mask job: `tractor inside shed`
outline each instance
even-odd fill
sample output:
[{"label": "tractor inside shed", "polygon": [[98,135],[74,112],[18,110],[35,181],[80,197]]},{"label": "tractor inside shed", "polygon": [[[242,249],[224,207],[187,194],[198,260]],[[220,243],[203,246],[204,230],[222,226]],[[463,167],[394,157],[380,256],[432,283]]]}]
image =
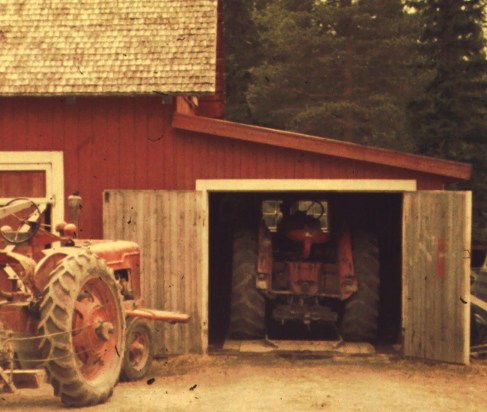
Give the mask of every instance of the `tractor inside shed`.
[{"label": "tractor inside shed", "polygon": [[[400,339],[401,321],[401,278],[402,192],[280,191],[229,192],[221,191],[209,193],[209,347],[216,350],[223,348],[226,340],[238,340],[335,341],[339,340],[360,342],[365,341],[375,344],[394,344]],[[362,276],[373,277],[364,281]]]}]

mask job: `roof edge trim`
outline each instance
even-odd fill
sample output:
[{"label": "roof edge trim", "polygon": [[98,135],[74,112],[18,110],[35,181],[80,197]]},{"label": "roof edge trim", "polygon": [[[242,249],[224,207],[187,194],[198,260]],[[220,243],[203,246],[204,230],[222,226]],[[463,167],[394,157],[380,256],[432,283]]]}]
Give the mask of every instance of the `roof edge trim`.
[{"label": "roof edge trim", "polygon": [[366,146],[353,143],[292,132],[273,129],[228,121],[178,113],[173,116],[172,127],[179,129],[233,139],[320,154],[379,164],[399,168],[406,169],[463,180],[468,180],[471,176],[472,166],[468,164],[425,156]]}]

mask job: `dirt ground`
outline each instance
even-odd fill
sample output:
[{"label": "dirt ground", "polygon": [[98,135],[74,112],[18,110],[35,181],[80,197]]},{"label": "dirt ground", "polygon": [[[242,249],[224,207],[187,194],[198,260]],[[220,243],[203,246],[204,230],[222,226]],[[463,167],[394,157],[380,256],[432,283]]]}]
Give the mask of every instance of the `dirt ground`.
[{"label": "dirt ground", "polygon": [[[410,360],[383,354],[368,356],[329,356],[312,353],[266,353],[262,354],[250,354],[186,355],[155,361],[146,381],[119,384],[115,389],[113,397],[106,404],[81,409],[87,411],[264,411],[409,411],[487,411],[487,360],[472,360],[471,366],[460,366]],[[52,395],[52,388],[45,383],[39,390],[23,389],[14,394],[0,394],[0,410],[29,411],[51,411],[63,409],[59,400]]]}]

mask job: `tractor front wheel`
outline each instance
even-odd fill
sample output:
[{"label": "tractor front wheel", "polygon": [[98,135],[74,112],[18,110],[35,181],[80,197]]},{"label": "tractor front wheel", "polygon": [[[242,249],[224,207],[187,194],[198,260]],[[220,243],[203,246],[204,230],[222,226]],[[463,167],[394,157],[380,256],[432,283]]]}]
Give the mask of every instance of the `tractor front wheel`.
[{"label": "tractor front wheel", "polygon": [[51,273],[49,281],[43,293],[39,331],[41,338],[40,349],[44,359],[48,378],[54,389],[54,394],[61,397],[62,402],[68,406],[84,406],[98,404],[106,401],[111,395],[120,375],[125,343],[124,338],[125,322],[119,289],[115,279],[105,262],[89,252],[83,252],[68,257]]},{"label": "tractor front wheel", "polygon": [[152,364],[153,356],[152,331],[147,320],[136,318],[130,318],[127,323],[126,342],[126,346],[121,374],[121,380],[126,381],[133,381],[141,379],[147,374]]}]

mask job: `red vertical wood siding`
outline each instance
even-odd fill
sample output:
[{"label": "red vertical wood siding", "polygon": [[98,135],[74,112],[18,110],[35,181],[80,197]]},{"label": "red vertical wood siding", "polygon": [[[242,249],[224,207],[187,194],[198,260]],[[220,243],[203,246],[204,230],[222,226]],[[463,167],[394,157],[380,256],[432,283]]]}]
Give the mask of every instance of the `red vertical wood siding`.
[{"label": "red vertical wood siding", "polygon": [[374,164],[315,154],[177,130],[171,127],[172,105],[163,103],[160,97],[114,98],[78,98],[73,100],[62,98],[0,98],[0,151],[64,151],[65,185],[66,196],[78,189],[83,198],[84,207],[80,222],[80,231],[84,237],[99,237],[102,233],[102,192],[106,189],[194,189],[196,179],[249,179],[253,178],[330,179],[417,179],[419,189],[443,189],[444,180],[440,177]]}]

